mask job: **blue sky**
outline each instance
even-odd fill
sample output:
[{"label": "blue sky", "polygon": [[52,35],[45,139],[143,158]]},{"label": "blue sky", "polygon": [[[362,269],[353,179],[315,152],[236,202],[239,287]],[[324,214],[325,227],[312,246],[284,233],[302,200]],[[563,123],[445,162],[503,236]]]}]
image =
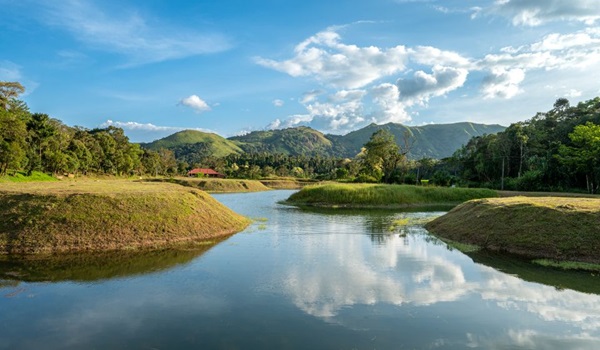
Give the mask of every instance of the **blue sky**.
[{"label": "blue sky", "polygon": [[19,81],[28,89],[23,98],[34,112],[46,113],[72,126],[94,127],[112,125],[122,127],[133,141],[149,141],[185,129],[212,131],[226,137],[254,130],[307,125],[327,133],[343,134],[371,123],[397,122],[412,125],[466,121],[505,125],[530,118],[537,112],[549,110],[558,97],[566,97],[574,104],[600,95],[600,0],[349,0],[341,1],[317,0],[123,1],[101,0],[0,0],[0,81]]}]

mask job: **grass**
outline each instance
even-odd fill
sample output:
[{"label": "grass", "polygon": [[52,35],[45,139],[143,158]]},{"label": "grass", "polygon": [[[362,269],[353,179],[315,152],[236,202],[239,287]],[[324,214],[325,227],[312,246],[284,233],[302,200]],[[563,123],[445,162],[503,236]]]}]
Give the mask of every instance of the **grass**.
[{"label": "grass", "polygon": [[335,207],[360,208],[401,208],[405,207],[450,204],[457,204],[471,199],[497,196],[496,191],[487,189],[427,187],[404,185],[358,184],[328,184],[324,185],[308,186],[290,196],[285,203],[300,206]]},{"label": "grass", "polygon": [[0,177],[0,183],[7,182],[15,182],[19,183],[24,182],[52,181],[58,181],[55,177],[38,171],[34,171],[29,177],[23,172],[17,172],[13,175],[6,175]]},{"label": "grass", "polygon": [[165,183],[146,183],[123,180],[104,180],[98,181],[43,182],[25,183],[0,183],[0,254],[13,253],[21,254],[84,251],[128,250],[150,247],[155,248],[175,245],[184,242],[203,240],[230,235],[243,229],[249,224],[250,220],[234,213],[203,191]]},{"label": "grass", "polygon": [[430,222],[425,226],[430,232],[440,237],[458,242],[477,245],[485,249],[495,251],[503,251],[530,258],[550,259],[558,262],[571,261],[590,263],[600,263],[600,236],[597,231],[600,226],[600,199],[580,198],[538,197],[511,197],[507,198],[492,198],[469,201],[458,206],[445,215]]},{"label": "grass", "polygon": [[235,179],[204,178],[178,177],[176,178],[165,178],[145,180],[143,181],[160,182],[166,182],[178,184],[184,186],[196,188],[207,192],[218,193],[252,192],[265,191],[270,189],[257,180]]},{"label": "grass", "polygon": [[594,272],[600,272],[600,264],[596,264],[580,262],[570,261],[558,261],[547,259],[536,259],[532,261],[533,263],[541,266],[557,268],[565,270],[578,270]]}]

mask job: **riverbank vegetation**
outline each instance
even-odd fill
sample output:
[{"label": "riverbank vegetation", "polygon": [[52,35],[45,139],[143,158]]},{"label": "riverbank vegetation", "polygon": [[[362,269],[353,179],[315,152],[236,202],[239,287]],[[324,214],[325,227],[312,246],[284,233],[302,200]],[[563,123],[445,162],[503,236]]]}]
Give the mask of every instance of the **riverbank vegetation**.
[{"label": "riverbank vegetation", "polygon": [[121,181],[46,182],[26,183],[5,183],[0,185],[0,254],[13,253],[17,254],[119,250],[166,247],[171,245],[226,236],[242,230],[249,224],[250,220],[235,213],[221,204],[205,192],[173,184]]},{"label": "riverbank vegetation", "polygon": [[[597,232],[600,222],[600,199],[552,197],[512,197],[508,198],[490,198],[469,201],[458,206],[446,214],[428,223],[426,227],[430,232],[444,239],[478,246],[486,250],[507,252],[533,259],[546,259],[556,262],[576,262],[600,264],[600,237]],[[547,260],[545,265],[551,265]]]},{"label": "riverbank vegetation", "polygon": [[438,187],[430,187],[406,185],[364,184],[328,184],[324,185],[308,186],[290,196],[286,203],[301,206],[341,207],[358,208],[386,208],[437,205],[455,205],[468,200],[476,198],[497,197],[496,191],[487,189],[454,188]]}]

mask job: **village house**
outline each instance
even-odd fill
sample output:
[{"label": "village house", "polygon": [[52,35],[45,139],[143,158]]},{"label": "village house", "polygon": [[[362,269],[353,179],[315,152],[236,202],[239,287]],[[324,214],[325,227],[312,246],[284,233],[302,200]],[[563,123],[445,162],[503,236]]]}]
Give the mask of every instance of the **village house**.
[{"label": "village house", "polygon": [[195,177],[199,175],[197,174],[202,174],[203,177],[208,177],[223,178],[227,177],[225,175],[215,171],[216,170],[205,168],[196,168],[191,170],[187,173],[189,177]]}]

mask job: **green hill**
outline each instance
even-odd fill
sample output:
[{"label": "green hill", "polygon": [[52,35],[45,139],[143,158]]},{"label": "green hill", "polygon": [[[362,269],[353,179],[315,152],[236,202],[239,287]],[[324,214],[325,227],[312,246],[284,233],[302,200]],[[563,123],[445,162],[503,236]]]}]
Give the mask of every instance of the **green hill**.
[{"label": "green hill", "polygon": [[177,159],[193,164],[208,156],[223,157],[233,153],[278,153],[290,155],[325,156],[346,157],[351,158],[360,152],[361,147],[368,141],[372,134],[381,129],[388,129],[395,137],[399,145],[404,146],[405,140],[410,146],[409,159],[419,159],[425,157],[441,159],[449,156],[468,141],[471,137],[501,132],[505,127],[498,125],[488,125],[463,122],[452,124],[436,124],[413,127],[391,123],[383,125],[372,124],[344,135],[325,135],[321,132],[305,126],[276,130],[254,131],[245,135],[231,137],[227,139],[215,134],[189,130],[179,132],[151,143],[142,144],[142,147],[155,150],[162,148],[170,149],[174,152]]},{"label": "green hill", "polygon": [[467,143],[470,138],[487,134],[493,134],[502,131],[506,128],[499,125],[488,125],[465,122],[450,124],[436,124],[412,127],[400,124],[390,123],[383,125],[371,124],[364,128],[349,133],[345,135],[327,135],[326,137],[334,143],[335,153],[345,157],[352,157],[359,153],[362,146],[367,143],[372,134],[381,129],[387,129],[394,135],[398,144],[403,147],[406,141],[410,149],[408,156],[413,159],[420,159],[426,157],[439,159],[451,156],[458,148]]},{"label": "green hill", "polygon": [[241,153],[244,151],[231,141],[213,133],[209,133],[193,130],[186,130],[176,133],[164,138],[148,143],[140,144],[144,148],[154,150],[158,150],[162,148],[172,150],[175,154],[176,158],[187,161],[194,164],[194,158],[200,158],[208,156],[219,157],[224,157],[233,153]]},{"label": "green hill", "polygon": [[228,139],[234,141],[244,150],[249,153],[258,152],[280,153],[292,155],[333,155],[333,142],[320,132],[308,127],[297,127],[278,130],[255,131],[245,135],[232,137]]}]

